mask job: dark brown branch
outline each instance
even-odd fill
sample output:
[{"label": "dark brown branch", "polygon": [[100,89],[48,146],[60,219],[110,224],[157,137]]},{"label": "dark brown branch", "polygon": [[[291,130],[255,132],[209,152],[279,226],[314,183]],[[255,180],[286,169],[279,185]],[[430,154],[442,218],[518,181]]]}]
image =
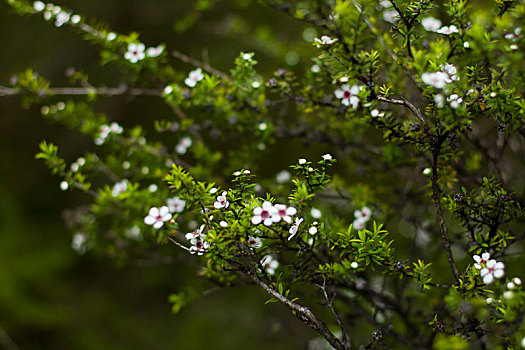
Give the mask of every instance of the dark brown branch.
[{"label": "dark brown branch", "polygon": [[283,295],[273,289],[267,284],[254,272],[247,270],[246,272],[253,281],[276,299],[291,309],[297,318],[298,318],[325,338],[332,347],[339,350],[346,350],[348,349],[327,327],[309,308],[298,304],[291,301]]},{"label": "dark brown branch", "polygon": [[348,343],[347,333],[340,316],[339,315],[335,310],[333,303],[336,293],[331,297],[333,298],[329,298],[326,290],[326,278],[324,278],[323,283],[322,285],[318,285],[319,288],[323,291],[323,295],[327,304],[335,318],[339,327],[340,327],[342,335],[342,342],[344,346],[346,349],[350,349],[349,342]]},{"label": "dark brown branch", "polygon": [[437,217],[440,230],[441,237],[447,258],[453,272],[455,280],[458,280],[459,276],[459,272],[454,262],[450,246],[450,241],[448,237],[448,229],[445,223],[443,211],[440,198],[441,194],[438,183],[438,159],[441,146],[439,142],[432,152],[432,179],[431,177],[432,186],[433,198],[436,208]]}]

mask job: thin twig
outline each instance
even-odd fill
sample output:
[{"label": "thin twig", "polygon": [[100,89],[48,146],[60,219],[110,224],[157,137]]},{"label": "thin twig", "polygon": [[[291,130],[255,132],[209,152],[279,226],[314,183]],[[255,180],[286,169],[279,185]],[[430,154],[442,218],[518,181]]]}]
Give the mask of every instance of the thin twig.
[{"label": "thin twig", "polygon": [[[99,88],[85,87],[73,87],[51,88],[44,92],[50,95],[89,95],[91,94],[109,96],[125,95],[138,96],[160,96],[163,91],[159,89],[131,88],[124,85],[115,88],[97,87]],[[0,86],[0,96],[25,95],[34,94],[34,92],[27,90],[11,88],[3,86]]]},{"label": "thin twig", "polygon": [[421,112],[418,108],[417,108],[411,103],[403,98],[388,98],[384,96],[380,95],[377,95],[376,98],[378,101],[385,102],[393,104],[403,105],[410,109],[417,118],[424,124],[426,124],[426,121]]},{"label": "thin twig", "polygon": [[191,250],[187,247],[178,242],[172,238],[168,236],[167,237],[168,239],[177,246],[187,251],[187,252],[191,252]]},{"label": "thin twig", "polygon": [[0,325],[0,344],[3,349],[8,350],[19,350],[19,348],[17,345],[5,330]]},{"label": "thin twig", "polygon": [[448,229],[445,223],[443,211],[440,198],[441,194],[438,183],[438,159],[442,141],[438,141],[437,145],[432,152],[432,176],[431,180],[432,184],[433,198],[436,208],[436,210],[440,232],[441,237],[447,258],[450,265],[456,281],[459,277],[459,272],[455,264],[452,254],[450,246],[450,241],[448,237]]},{"label": "thin twig", "polygon": [[172,50],[171,53],[174,57],[186,63],[188,63],[200,68],[212,74],[222,78],[223,79],[232,82],[233,80],[230,76],[223,72],[222,72],[208,64],[195,59],[184,54],[179,51],[175,50]]},{"label": "thin twig", "polygon": [[321,285],[317,285],[323,292],[327,305],[330,309],[336,320],[339,327],[340,327],[342,334],[342,342],[344,346],[346,349],[350,349],[349,342],[348,343],[347,333],[340,316],[335,310],[333,303],[336,293],[334,293],[333,297],[329,299],[326,289],[326,276],[323,280],[323,284]]}]

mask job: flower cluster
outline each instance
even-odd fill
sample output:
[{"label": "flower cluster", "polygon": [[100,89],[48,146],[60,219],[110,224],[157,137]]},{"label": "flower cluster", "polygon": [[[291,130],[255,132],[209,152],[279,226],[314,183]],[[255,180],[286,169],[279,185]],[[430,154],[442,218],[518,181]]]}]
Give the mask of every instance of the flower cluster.
[{"label": "flower cluster", "polygon": [[499,279],[503,277],[505,273],[505,267],[503,263],[499,262],[494,259],[490,259],[490,253],[483,253],[481,257],[477,255],[474,255],[473,258],[476,262],[473,266],[480,271],[480,276],[482,277],[485,284],[491,284],[495,279]]},{"label": "flower cluster", "polygon": [[217,209],[226,208],[226,210],[229,206],[229,203],[227,199],[227,191],[223,191],[221,195],[217,196],[216,201],[213,206]]},{"label": "flower cluster", "polygon": [[193,254],[203,255],[209,247],[209,243],[206,240],[206,236],[203,232],[204,228],[204,225],[201,225],[200,228],[196,229],[192,232],[186,234],[185,236],[187,240],[189,240],[192,245],[190,248],[190,253]]},{"label": "flower cluster", "polygon": [[169,210],[168,206],[163,206],[159,209],[158,207],[153,207],[149,210],[148,214],[144,219],[144,223],[147,225],[152,225],[156,229],[160,229],[164,224],[166,222],[172,219],[172,215]]},{"label": "flower cluster", "polygon": [[452,25],[448,26],[444,26],[437,30],[437,33],[441,34],[448,35],[455,33],[458,33],[458,29],[455,25]]},{"label": "flower cluster", "polygon": [[132,63],[136,63],[141,60],[142,60],[147,56],[153,58],[157,57],[161,55],[164,49],[162,45],[155,47],[150,47],[146,49],[145,45],[142,43],[129,43],[126,51],[124,55],[124,58]]},{"label": "flower cluster", "polygon": [[123,193],[127,191],[127,187],[128,181],[127,179],[123,179],[123,180],[114,184],[112,191],[112,195],[113,197],[117,197],[122,193]]},{"label": "flower cluster", "polygon": [[433,32],[437,32],[440,28],[442,24],[442,22],[438,19],[436,19],[432,17],[427,17],[423,19],[422,18],[421,23],[425,30]]},{"label": "flower cluster", "polygon": [[51,19],[55,19],[55,26],[60,27],[67,23],[77,24],[81,21],[81,17],[77,14],[74,14],[70,11],[64,11],[60,6],[49,3],[46,4],[40,1],[35,1],[33,4],[33,9],[37,12],[44,12],[43,16],[46,21],[50,21]]},{"label": "flower cluster", "polygon": [[288,207],[283,204],[278,204],[272,205],[272,203],[266,200],[261,207],[257,207],[253,210],[254,215],[251,220],[252,224],[257,225],[262,223],[266,226],[270,226],[271,224],[276,223],[282,220],[288,223],[292,222],[291,216],[295,215],[298,211],[293,207]]},{"label": "flower cluster", "polygon": [[96,145],[102,145],[105,141],[108,136],[112,133],[117,134],[121,134],[123,131],[123,129],[118,123],[114,122],[109,125],[103,124],[100,128],[100,133],[99,135],[94,141]]},{"label": "flower cluster", "polygon": [[275,270],[279,267],[279,262],[270,255],[266,255],[261,261],[261,264],[267,273],[273,276],[275,274]]},{"label": "flower cluster", "polygon": [[428,73],[428,72],[422,74],[421,78],[424,83],[439,89],[444,88],[448,84],[452,83],[454,81],[458,81],[459,77],[456,75],[457,71],[456,67],[451,64],[446,63],[441,66],[441,71]]},{"label": "flower cluster", "polygon": [[316,47],[320,48],[322,46],[328,46],[338,41],[338,39],[336,38],[331,38],[328,36],[324,35],[320,37],[322,38],[315,38],[314,41],[313,41],[316,46]]},{"label": "flower cluster", "polygon": [[364,206],[361,210],[358,210],[354,211],[354,216],[355,218],[353,222],[353,227],[358,230],[363,230],[367,221],[370,219],[372,213],[370,209],[368,207]]},{"label": "flower cluster", "polygon": [[178,154],[184,155],[187,151],[187,150],[192,144],[192,139],[189,137],[183,137],[180,141],[176,146],[175,149]]},{"label": "flower cluster", "polygon": [[197,68],[197,69],[190,72],[188,77],[185,80],[185,84],[189,87],[194,87],[197,83],[198,82],[204,78],[204,76],[201,68]]}]

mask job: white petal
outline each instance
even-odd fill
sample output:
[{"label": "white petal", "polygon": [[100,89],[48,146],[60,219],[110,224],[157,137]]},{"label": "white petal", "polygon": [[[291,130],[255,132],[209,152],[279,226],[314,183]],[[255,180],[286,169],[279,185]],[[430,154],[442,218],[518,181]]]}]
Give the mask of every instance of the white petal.
[{"label": "white petal", "polygon": [[498,269],[494,272],[494,277],[498,279],[499,279],[503,277],[505,273],[504,270]]},{"label": "white petal", "polygon": [[260,215],[262,213],[263,209],[260,207],[256,207],[255,209],[254,207],[253,213],[256,215]]},{"label": "white petal", "polygon": [[353,109],[356,109],[358,105],[359,101],[359,98],[356,96],[351,96],[349,100],[350,104],[351,104]]},{"label": "white petal", "polygon": [[159,211],[160,215],[160,216],[164,216],[168,214],[169,212],[169,208],[166,206],[162,206]]},{"label": "white petal", "polygon": [[349,100],[347,99],[343,99],[341,102],[343,105],[348,106],[349,104]]},{"label": "white petal", "polygon": [[289,224],[293,221],[292,220],[290,216],[287,215],[283,217],[283,220]]},{"label": "white petal", "polygon": [[270,226],[273,222],[271,218],[266,218],[264,221],[264,225],[266,226]]},{"label": "white petal", "polygon": [[161,220],[165,222],[171,220],[172,218],[172,214],[170,213],[165,214],[164,216],[162,216]]},{"label": "white petal", "polygon": [[152,207],[149,211],[149,216],[156,217],[159,215],[159,209],[156,207]]},{"label": "white petal", "polygon": [[493,282],[494,279],[492,274],[488,274],[483,277],[483,281],[485,284],[489,284]]},{"label": "white petal", "polygon": [[153,228],[158,229],[160,229],[163,225],[164,223],[161,221],[157,221],[153,226]]},{"label": "white petal", "polygon": [[144,219],[144,223],[148,225],[153,225],[156,221],[156,219],[152,216],[146,216]]},{"label": "white petal", "polygon": [[287,212],[286,210],[287,215],[293,216],[294,215],[297,213],[297,209],[293,207],[288,207]]},{"label": "white petal", "polygon": [[251,221],[253,225],[257,225],[261,223],[262,219],[260,215],[257,215],[253,217]]},{"label": "white petal", "polygon": [[341,99],[343,96],[343,90],[339,89],[336,89],[334,92],[335,96],[339,99]]}]

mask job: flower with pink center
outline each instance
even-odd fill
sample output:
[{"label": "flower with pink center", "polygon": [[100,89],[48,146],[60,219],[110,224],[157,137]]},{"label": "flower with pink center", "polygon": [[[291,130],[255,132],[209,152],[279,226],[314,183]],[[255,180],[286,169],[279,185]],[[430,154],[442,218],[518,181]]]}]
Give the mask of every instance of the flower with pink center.
[{"label": "flower with pink center", "polygon": [[493,282],[495,278],[499,279],[503,277],[505,273],[505,268],[504,264],[493,259],[490,259],[486,264],[484,268],[480,270],[480,275],[483,279],[484,284],[489,284]]},{"label": "flower with pink center", "polygon": [[145,58],[145,45],[141,43],[130,43],[128,46],[127,52],[124,54],[124,58],[131,62],[131,63],[135,63]]},{"label": "flower with pink center", "polygon": [[354,215],[356,219],[364,220],[365,222],[369,220],[371,216],[372,213],[370,209],[366,206],[365,206],[360,210],[358,210],[354,211]]},{"label": "flower with pink center", "polygon": [[287,207],[286,205],[280,204],[276,204],[274,207],[274,212],[272,216],[272,220],[277,223],[278,222],[282,219],[284,221],[290,224],[292,220],[291,216],[295,215],[298,211],[293,207]]},{"label": "flower with pink center", "polygon": [[175,213],[180,213],[184,210],[186,202],[179,197],[177,196],[166,200],[168,201],[167,202],[167,205],[172,213],[177,212]]},{"label": "flower with pink center", "polygon": [[163,206],[159,209],[158,207],[153,207],[149,210],[148,214],[144,219],[144,223],[148,225],[152,225],[154,229],[159,229],[163,226],[164,222],[171,220],[172,216],[167,206]]},{"label": "flower with pink center", "polygon": [[226,208],[229,206],[229,202],[228,202],[226,197],[227,195],[227,191],[223,191],[221,195],[217,196],[216,201],[213,206],[217,209]]},{"label": "flower with pink center", "polygon": [[254,215],[251,220],[252,224],[257,225],[261,223],[261,222],[266,226],[270,226],[273,222],[272,217],[275,213],[275,209],[273,205],[269,201],[265,201],[262,206],[263,207],[258,207],[254,208],[254,212],[253,210]]},{"label": "flower with pink center", "polygon": [[190,253],[193,254],[203,255],[209,247],[209,243],[204,240],[200,239],[192,239],[191,244],[192,242],[192,246],[190,248]]},{"label": "flower with pink center", "polygon": [[482,254],[481,257],[478,255],[474,255],[473,258],[476,262],[474,265],[475,268],[479,270],[481,270],[486,264],[490,259],[490,253],[486,252]]},{"label": "flower with pink center", "polygon": [[262,242],[260,238],[258,237],[256,237],[250,236],[247,241],[247,244],[252,248],[258,249],[259,248],[262,246]]},{"label": "flower with pink center", "polygon": [[204,228],[204,225],[202,225],[198,228],[197,228],[192,232],[186,234],[185,237],[188,240],[192,241],[192,245],[193,244],[193,240],[199,239],[198,240],[205,238],[206,236],[203,232]]},{"label": "flower with pink center", "polygon": [[196,70],[190,72],[188,77],[185,80],[185,84],[190,87],[194,87],[197,83],[198,82],[204,78],[204,76],[201,68],[197,68]]},{"label": "flower with pink center", "polygon": [[334,95],[339,99],[341,99],[341,103],[346,106],[351,105],[353,109],[356,109],[359,103],[359,99],[357,95],[361,89],[356,85],[351,86],[348,84],[344,84],[340,88],[335,90]]}]

